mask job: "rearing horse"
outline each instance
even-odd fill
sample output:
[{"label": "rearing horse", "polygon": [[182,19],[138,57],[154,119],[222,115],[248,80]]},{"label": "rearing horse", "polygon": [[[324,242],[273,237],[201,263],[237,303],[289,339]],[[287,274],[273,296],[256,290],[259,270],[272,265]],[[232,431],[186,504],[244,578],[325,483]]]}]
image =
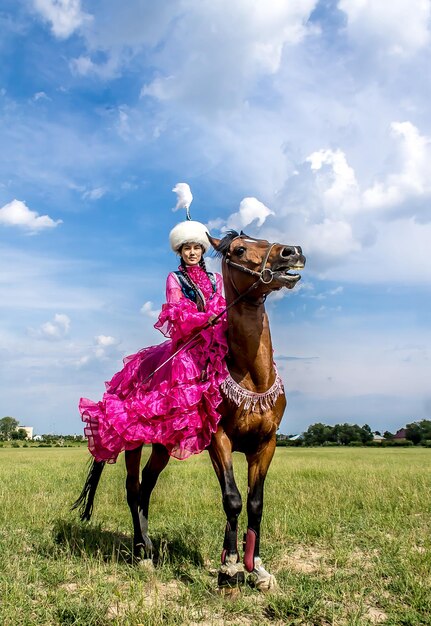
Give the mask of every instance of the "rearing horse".
[{"label": "rearing horse", "polygon": [[[289,246],[257,239],[231,231],[221,239],[209,237],[211,244],[222,259],[222,268],[227,306],[229,352],[227,361],[229,375],[222,387],[223,400],[219,408],[222,417],[209,445],[208,451],[221,488],[223,505],[227,520],[223,545],[222,562],[218,578],[219,587],[235,586],[245,581],[244,568],[253,573],[254,583],[258,589],[267,590],[275,586],[275,578],[265,570],[259,556],[264,481],[275,450],[276,435],[286,404],[283,386],[274,365],[272,343],[264,301],[270,292],[286,287],[292,289],[301,277],[290,270],[304,268],[305,259],[299,246]],[[140,480],[140,463],[142,446],[125,453],[127,476],[126,482],[127,500],[132,516],[134,531],[133,544],[135,556],[152,557],[152,545],[148,535],[148,517],[150,496],[160,474],[167,464],[170,457],[165,447],[155,443]],[[244,452],[248,463],[247,528],[243,567],[237,547],[238,518],[242,508],[242,499],[234,478],[232,455],[234,451]],[[81,494],[73,508],[80,506],[81,519],[90,519],[96,489],[105,463],[94,461]]]}]

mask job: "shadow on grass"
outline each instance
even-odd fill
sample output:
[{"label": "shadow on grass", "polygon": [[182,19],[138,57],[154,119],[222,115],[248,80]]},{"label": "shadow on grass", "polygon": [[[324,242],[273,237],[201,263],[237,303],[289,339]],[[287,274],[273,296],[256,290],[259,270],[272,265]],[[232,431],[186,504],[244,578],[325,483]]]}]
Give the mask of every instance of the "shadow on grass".
[{"label": "shadow on grass", "polygon": [[[129,564],[136,564],[137,560],[133,556],[132,538],[130,536],[105,530],[98,526],[59,519],[54,522],[52,533],[55,544],[65,547],[74,555],[83,555],[96,556],[110,562],[114,561]],[[153,562],[156,567],[169,563],[175,567],[187,563],[191,565],[200,567],[204,566],[204,560],[195,536],[194,530],[188,526],[182,526],[174,531],[170,529],[169,536],[157,534],[151,537],[153,545]]]}]

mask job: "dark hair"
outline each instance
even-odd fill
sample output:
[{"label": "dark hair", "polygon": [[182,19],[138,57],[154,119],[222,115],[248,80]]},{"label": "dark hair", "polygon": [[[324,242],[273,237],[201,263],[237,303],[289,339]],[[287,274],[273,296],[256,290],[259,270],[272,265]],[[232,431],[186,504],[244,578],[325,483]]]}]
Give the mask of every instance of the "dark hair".
[{"label": "dark hair", "polygon": [[238,232],[234,230],[229,230],[221,240],[219,244],[216,249],[215,255],[218,257],[222,257],[226,256],[226,255],[229,250],[230,245],[235,238],[240,236]]},{"label": "dark hair", "polygon": [[[191,288],[194,292],[196,296],[196,304],[198,308],[201,312],[205,310],[204,302],[201,297],[197,286],[194,282],[189,275],[187,271],[187,266],[183,258],[181,256],[180,270],[186,281]],[[205,263],[203,259],[198,263],[207,274]]]}]

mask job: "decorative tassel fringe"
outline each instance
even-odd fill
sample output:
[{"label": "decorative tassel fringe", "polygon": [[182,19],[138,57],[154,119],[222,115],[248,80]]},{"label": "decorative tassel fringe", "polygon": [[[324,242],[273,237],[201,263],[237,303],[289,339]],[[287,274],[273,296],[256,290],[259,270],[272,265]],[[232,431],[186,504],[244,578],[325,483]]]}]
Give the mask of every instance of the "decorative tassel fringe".
[{"label": "decorative tassel fringe", "polygon": [[226,397],[238,406],[244,403],[244,410],[255,410],[257,406],[263,411],[271,409],[275,404],[278,398],[284,391],[283,383],[277,371],[274,383],[266,392],[260,393],[253,392],[243,388],[229,374],[221,385],[221,389]]}]

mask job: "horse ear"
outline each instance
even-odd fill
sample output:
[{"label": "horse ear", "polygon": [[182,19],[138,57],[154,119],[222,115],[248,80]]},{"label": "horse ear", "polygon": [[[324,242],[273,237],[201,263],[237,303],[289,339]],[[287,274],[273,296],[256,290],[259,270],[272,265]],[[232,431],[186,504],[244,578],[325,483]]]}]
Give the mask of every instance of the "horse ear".
[{"label": "horse ear", "polygon": [[221,239],[219,239],[212,237],[207,233],[207,237],[211,244],[214,249],[217,250],[219,245],[220,245]]}]

